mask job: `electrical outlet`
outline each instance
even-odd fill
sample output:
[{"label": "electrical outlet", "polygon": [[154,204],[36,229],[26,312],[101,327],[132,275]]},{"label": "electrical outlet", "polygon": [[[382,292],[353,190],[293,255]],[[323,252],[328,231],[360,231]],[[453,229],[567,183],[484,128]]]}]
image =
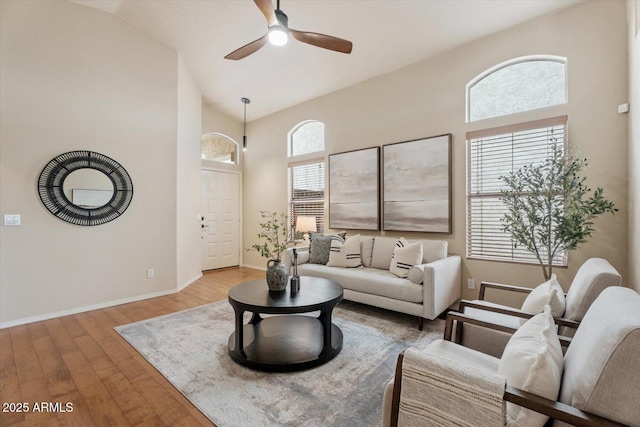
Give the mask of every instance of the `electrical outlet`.
[{"label": "electrical outlet", "polygon": [[468,289],[475,289],[475,286],[474,279],[470,279],[472,278],[468,279]]},{"label": "electrical outlet", "polygon": [[151,268],[147,270],[147,278],[150,279],[154,277],[154,269]]}]

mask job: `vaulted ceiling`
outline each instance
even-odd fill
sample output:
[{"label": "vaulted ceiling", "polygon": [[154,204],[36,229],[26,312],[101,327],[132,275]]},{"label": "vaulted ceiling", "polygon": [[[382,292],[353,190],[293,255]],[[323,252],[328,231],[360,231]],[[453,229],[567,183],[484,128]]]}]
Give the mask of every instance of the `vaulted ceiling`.
[{"label": "vaulted ceiling", "polygon": [[96,8],[114,14],[176,50],[183,58],[202,90],[203,101],[231,117],[241,120],[243,112],[242,96],[251,99],[246,118],[250,121],[422,60],[452,48],[545,14],[574,5],[582,0],[287,0],[282,0],[280,7],[288,15],[290,28],[333,35],[353,42],[353,52],[348,55],[293,41],[282,47],[267,45],[252,55],[238,61],[224,59],[225,55],[263,35],[267,29],[266,20],[252,0],[68,0],[74,3]]}]

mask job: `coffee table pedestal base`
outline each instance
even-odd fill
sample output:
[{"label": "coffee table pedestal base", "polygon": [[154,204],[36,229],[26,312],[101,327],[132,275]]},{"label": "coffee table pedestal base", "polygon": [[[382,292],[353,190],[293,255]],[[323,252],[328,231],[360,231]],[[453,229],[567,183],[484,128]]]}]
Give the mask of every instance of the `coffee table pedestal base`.
[{"label": "coffee table pedestal base", "polygon": [[322,364],[334,358],[342,350],[343,335],[339,327],[331,323],[330,343],[325,343],[326,334],[322,322],[319,318],[301,315],[282,315],[257,319],[254,323],[250,323],[243,326],[243,350],[236,349],[236,331],[231,335],[228,342],[228,351],[232,359],[238,363],[253,369],[272,372],[288,372],[308,369]]}]

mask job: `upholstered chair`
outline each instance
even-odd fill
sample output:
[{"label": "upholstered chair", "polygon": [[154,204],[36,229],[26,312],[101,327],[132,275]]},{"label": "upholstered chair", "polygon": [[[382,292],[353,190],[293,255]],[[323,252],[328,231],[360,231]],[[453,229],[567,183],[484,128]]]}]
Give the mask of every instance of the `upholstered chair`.
[{"label": "upholstered chair", "polygon": [[405,350],[399,357],[395,377],[385,387],[383,406],[383,426],[502,426],[506,425],[541,426],[550,418],[555,419],[554,426],[640,425],[640,294],[626,287],[611,287],[604,290],[590,307],[563,357],[550,307],[527,321],[511,336],[501,359],[473,350],[446,340],[437,340],[423,350],[412,348]]},{"label": "upholstered chair", "polygon": [[[621,276],[607,260],[600,258],[589,258],[578,270],[565,296],[559,284],[552,279],[533,289],[529,288],[485,282],[481,283],[479,300],[460,302],[459,311],[467,315],[516,330],[527,319],[540,312],[545,305],[550,304],[561,335],[570,337],[592,303],[605,288],[621,285]],[[503,332],[469,325],[456,328],[457,340],[465,346],[499,358],[511,334]],[[485,299],[486,289],[524,293],[528,294],[521,308],[514,308],[493,303]]]}]

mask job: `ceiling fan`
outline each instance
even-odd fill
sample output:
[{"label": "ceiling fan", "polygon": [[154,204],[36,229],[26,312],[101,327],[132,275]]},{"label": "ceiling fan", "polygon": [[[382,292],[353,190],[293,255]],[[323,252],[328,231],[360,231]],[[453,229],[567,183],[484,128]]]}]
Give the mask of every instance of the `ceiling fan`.
[{"label": "ceiling fan", "polygon": [[326,49],[348,54],[352,52],[352,44],[350,41],[324,34],[294,30],[288,27],[288,18],[286,14],[280,10],[280,0],[277,0],[277,6],[275,11],[271,0],[253,0],[267,20],[268,26],[268,31],[260,38],[243,46],[227,55],[224,59],[238,60],[254,53],[262,47],[268,42],[275,45],[280,46],[286,44],[289,35],[295,39],[302,42]]}]

